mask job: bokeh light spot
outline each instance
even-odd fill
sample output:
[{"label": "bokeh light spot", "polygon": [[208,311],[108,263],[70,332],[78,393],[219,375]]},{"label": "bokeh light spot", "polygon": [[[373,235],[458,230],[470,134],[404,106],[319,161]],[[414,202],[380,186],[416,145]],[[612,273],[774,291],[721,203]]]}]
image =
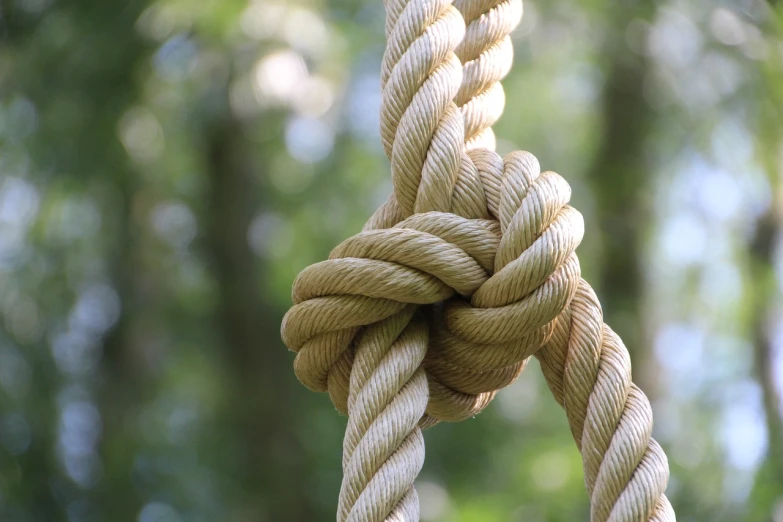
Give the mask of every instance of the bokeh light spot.
[{"label": "bokeh light spot", "polygon": [[293,244],[293,240],[294,234],[292,228],[283,216],[275,213],[265,213],[257,216],[251,223],[248,233],[248,239],[253,251],[261,258],[281,259],[285,258],[290,251]]},{"label": "bokeh light spot", "polygon": [[196,219],[193,213],[188,206],[181,202],[177,201],[169,201],[155,206],[151,214],[151,220],[154,229],[161,238],[174,247],[181,250],[187,248],[196,236],[198,231]]},{"label": "bokeh light spot", "polygon": [[145,163],[158,158],[164,149],[164,139],[163,130],[157,118],[148,108],[136,107],[126,112],[119,124],[119,136],[129,155],[136,162]]},{"label": "bokeh light spot", "polygon": [[266,106],[283,105],[291,102],[296,99],[298,91],[308,75],[307,67],[301,55],[295,51],[290,49],[274,52],[264,57],[259,61],[254,69],[254,84],[257,96],[262,107]]},{"label": "bokeh light spot", "polygon": [[422,520],[436,520],[443,519],[449,512],[451,508],[451,503],[448,492],[441,484],[427,480],[418,480],[415,485],[420,501],[420,515]]},{"label": "bokeh light spot", "polygon": [[531,466],[532,478],[537,487],[544,491],[555,491],[560,489],[565,486],[571,474],[570,462],[565,454],[559,451],[545,451],[536,457]]},{"label": "bokeh light spot", "polygon": [[330,154],[334,145],[335,135],[334,130],[327,124],[320,119],[301,117],[295,117],[287,123],[285,135],[287,148],[292,157],[305,164],[315,163],[323,160]]},{"label": "bokeh light spot", "polygon": [[709,24],[710,30],[713,36],[720,42],[726,45],[735,46],[742,44],[746,41],[745,26],[744,22],[734,12],[722,7],[717,7],[711,14]]},{"label": "bokeh light spot", "polygon": [[181,518],[175,509],[169,505],[161,502],[152,502],[145,505],[140,512],[138,518],[138,522],[180,522]]}]

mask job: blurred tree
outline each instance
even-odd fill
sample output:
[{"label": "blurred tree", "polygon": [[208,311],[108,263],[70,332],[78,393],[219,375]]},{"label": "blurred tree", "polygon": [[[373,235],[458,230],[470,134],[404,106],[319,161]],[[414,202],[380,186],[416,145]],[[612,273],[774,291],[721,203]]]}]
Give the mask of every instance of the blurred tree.
[{"label": "blurred tree", "polygon": [[[776,353],[780,348],[775,341],[776,324],[780,322],[780,274],[776,272],[776,256],[783,239],[783,195],[781,191],[781,165],[783,161],[783,130],[780,125],[783,115],[783,69],[780,65],[782,57],[779,48],[769,52],[777,57],[763,72],[763,80],[759,86],[761,102],[757,110],[758,146],[770,187],[770,198],[768,209],[755,222],[755,234],[749,242],[750,315],[754,352],[754,372],[761,389],[767,436],[766,456],[756,475],[746,520],[761,521],[772,515],[775,522],[783,510],[783,402],[780,395],[781,384],[775,381],[780,370]],[[771,11],[768,31],[775,35],[783,24],[783,16],[777,8]]]},{"label": "blurred tree", "polygon": [[[58,444],[48,437],[41,439],[26,455],[45,459],[47,466],[38,470],[31,468],[23,483],[33,491],[29,508],[35,519],[59,519],[58,510],[71,507],[89,517],[138,511],[139,503],[134,494],[129,471],[136,441],[122,436],[127,413],[140,398],[138,369],[128,362],[134,358],[127,333],[135,308],[134,228],[131,208],[136,186],[133,173],[115,133],[117,122],[138,95],[136,77],[138,65],[149,56],[149,49],[136,35],[134,24],[146,3],[138,1],[126,2],[121,10],[107,3],[74,1],[51,6],[27,2],[5,3],[3,9],[6,32],[6,64],[12,71],[5,74],[11,92],[24,94],[39,114],[36,140],[27,142],[36,169],[44,173],[39,181],[61,189],[66,194],[83,192],[97,196],[109,190],[109,198],[95,198],[106,205],[100,210],[106,227],[98,248],[105,253],[109,273],[125,312],[106,343],[102,364],[105,374],[99,385],[103,417],[102,453],[104,472],[111,480],[103,480],[93,495],[84,495],[58,477],[53,450]],[[51,370],[37,377],[42,383],[37,392],[40,398],[55,400],[60,379]],[[59,256],[56,247],[44,244],[40,245],[55,264],[64,263],[70,256]],[[57,435],[57,414],[50,410],[51,420],[36,433]],[[46,312],[53,325],[61,320],[62,310],[51,308]],[[61,283],[54,280],[62,274],[55,273],[44,291],[48,291]],[[82,282],[72,281],[71,298]],[[70,504],[75,498],[82,504]]]},{"label": "blurred tree", "polygon": [[651,2],[637,1],[617,6],[607,18],[608,27],[602,49],[607,57],[605,64],[606,77],[601,96],[601,132],[596,154],[587,172],[587,179],[595,198],[595,227],[590,227],[590,233],[600,230],[601,249],[598,276],[594,284],[603,305],[606,322],[621,336],[632,357],[635,381],[650,396],[654,395],[655,373],[648,330],[650,325],[645,323],[644,290],[644,246],[648,240],[652,211],[651,188],[653,184],[652,166],[648,158],[648,140],[656,115],[645,96],[650,57],[632,48],[627,41],[644,42],[644,28],[655,14],[655,7]]},{"label": "blurred tree", "polygon": [[754,357],[754,370],[761,388],[764,414],[766,423],[767,441],[766,457],[756,475],[754,487],[746,520],[751,521],[761,521],[772,515],[777,507],[783,504],[783,411],[776,381],[776,361],[773,334],[774,317],[779,314],[780,303],[777,297],[775,275],[773,269],[775,248],[783,234],[780,212],[783,206],[780,196],[779,181],[773,184],[773,199],[769,211],[762,216],[757,223],[756,233],[751,244],[750,254],[751,304],[749,312],[752,318]]},{"label": "blurred tree", "polygon": [[[0,519],[14,521],[326,520],[333,517],[340,480],[340,442],[344,423],[324,397],[298,384],[278,332],[295,274],[355,231],[390,190],[377,124],[379,63],[383,50],[383,3],[335,0],[328,5],[306,0],[156,0],[124,2],[14,0],[0,3]],[[675,473],[670,490],[681,520],[767,520],[782,494],[775,361],[780,302],[775,276],[780,230],[779,200],[760,218],[748,203],[755,157],[742,155],[743,142],[754,143],[778,195],[781,103],[780,26],[764,27],[760,1],[646,3],[530,2],[515,40],[517,65],[505,82],[509,108],[498,126],[499,149],[525,147],[573,179],[574,198],[602,250],[579,249],[587,271],[599,266],[596,283],[610,323],[634,352],[635,373],[657,397],[662,415],[655,417]],[[533,364],[476,419],[427,430],[427,457],[420,490],[425,521],[557,521],[589,517],[580,461],[564,419]],[[745,121],[750,113],[759,120],[755,133],[735,124],[732,156],[710,152],[715,129],[727,122]],[[650,302],[651,318],[668,322],[655,373],[648,328],[645,305]],[[750,285],[744,301],[729,277],[713,278],[709,258],[738,269]],[[755,473],[756,429],[767,429],[769,448],[749,495],[743,477]],[[752,402],[736,391],[750,382],[763,391],[765,424],[757,426]],[[726,182],[727,161],[739,158],[750,175]],[[749,376],[743,345],[753,334],[755,369]],[[756,222],[757,238],[748,249],[743,220]],[[595,198],[594,206],[579,188],[587,182]],[[661,237],[662,248],[645,249],[647,240]],[[739,422],[726,411],[751,412]]]},{"label": "blurred tree", "polygon": [[[253,253],[248,242],[248,234],[255,213],[266,210],[269,190],[265,164],[257,161],[242,125],[231,113],[227,83],[218,102],[223,108],[204,130],[208,182],[206,189],[208,215],[206,237],[212,269],[219,288],[216,309],[216,324],[223,343],[220,350],[227,363],[229,378],[223,416],[229,430],[238,434],[234,456],[235,479],[242,489],[239,499],[241,508],[236,520],[255,520],[260,516],[266,520],[312,520],[317,518],[312,504],[302,501],[293,492],[305,482],[306,465],[299,457],[301,451],[296,445],[297,408],[291,398],[291,379],[282,377],[280,370],[291,362],[285,351],[270,341],[278,337],[281,317],[270,297],[272,293],[265,278],[258,278],[268,269]],[[260,158],[269,157],[262,151]],[[279,117],[271,113],[268,118]]]}]

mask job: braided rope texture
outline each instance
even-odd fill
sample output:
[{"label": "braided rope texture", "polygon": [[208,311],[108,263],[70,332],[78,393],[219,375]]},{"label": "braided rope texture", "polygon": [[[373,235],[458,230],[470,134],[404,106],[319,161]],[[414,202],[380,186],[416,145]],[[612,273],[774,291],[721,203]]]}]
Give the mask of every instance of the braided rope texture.
[{"label": "braided rope texture", "polygon": [[335,247],[328,259],[304,269],[293,284],[293,305],[282,322],[282,338],[297,355],[293,366],[298,377],[309,389],[328,393],[338,410],[349,415],[343,450],[343,479],[336,518],[339,522],[407,522],[419,520],[418,499],[413,484],[425,460],[422,429],[443,421],[459,421],[473,416],[488,405],[498,390],[514,382],[532,355],[537,357],[552,393],[565,410],[574,439],[581,450],[593,522],[673,521],[676,517],[664,493],[669,475],[667,457],[651,435],[653,422],[650,404],[643,392],[632,383],[629,353],[617,335],[603,321],[601,307],[591,287],[581,278],[576,249],[584,235],[582,215],[568,204],[571,192],[566,180],[552,172],[541,173],[537,159],[528,152],[513,152],[502,159],[496,152],[492,126],[503,113],[505,99],[500,81],[510,71],[513,50],[509,35],[522,19],[522,0],[385,0],[387,48],[382,61],[381,138],[391,165],[394,193],[370,218],[361,232]]}]

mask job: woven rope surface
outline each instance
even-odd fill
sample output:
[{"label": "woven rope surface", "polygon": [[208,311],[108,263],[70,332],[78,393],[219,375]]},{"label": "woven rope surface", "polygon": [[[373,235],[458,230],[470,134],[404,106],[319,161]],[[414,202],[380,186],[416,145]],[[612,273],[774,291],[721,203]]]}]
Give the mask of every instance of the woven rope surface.
[{"label": "woven rope surface", "polygon": [[337,245],[327,260],[306,268],[293,283],[293,306],[283,319],[283,342],[297,354],[294,365],[298,378],[310,389],[328,392],[337,408],[349,416],[343,451],[343,479],[337,516],[338,521],[418,521],[418,501],[413,483],[425,460],[422,429],[441,421],[459,421],[475,415],[491,401],[497,391],[515,381],[531,356],[537,356],[551,392],[566,411],[571,431],[582,454],[593,521],[675,520],[665,493],[669,467],[661,447],[651,438],[652,414],[648,399],[631,381],[630,359],[622,342],[603,321],[601,308],[590,286],[582,279],[575,251],[584,234],[582,215],[568,204],[571,193],[566,180],[552,172],[541,173],[535,156],[517,151],[501,159],[494,151],[493,125],[503,112],[505,99],[500,81],[512,67],[511,33],[523,15],[521,0],[386,1],[386,50],[382,63],[381,138],[390,163],[394,192],[367,222],[362,232]]}]

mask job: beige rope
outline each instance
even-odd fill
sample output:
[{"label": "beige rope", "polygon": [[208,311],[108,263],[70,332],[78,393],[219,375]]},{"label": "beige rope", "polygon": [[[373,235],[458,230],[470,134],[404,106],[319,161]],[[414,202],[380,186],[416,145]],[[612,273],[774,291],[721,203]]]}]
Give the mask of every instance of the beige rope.
[{"label": "beige rope", "polygon": [[501,159],[495,152],[491,127],[503,112],[504,96],[500,82],[513,62],[510,34],[523,13],[520,0],[410,0],[387,0],[387,45],[382,64],[381,136],[391,166],[394,194],[368,221],[362,232],[335,247],[328,260],[304,269],[293,285],[294,305],[283,320],[282,339],[297,355],[294,365],[298,378],[312,390],[328,391],[336,407],[349,415],[344,442],[343,478],[337,518],[341,521],[418,521],[418,502],[413,483],[425,459],[421,429],[441,421],[457,421],[475,415],[489,403],[497,391],[515,380],[532,354],[537,356],[552,392],[566,411],[574,438],[582,453],[593,521],[675,520],[664,493],[669,469],[662,448],[651,438],[652,414],[648,400],[632,382],[629,355],[617,336],[603,323],[601,308],[590,287],[581,278],[575,250],[584,235],[581,215],[569,205],[570,186],[552,171],[541,174],[536,158],[520,151]]}]

